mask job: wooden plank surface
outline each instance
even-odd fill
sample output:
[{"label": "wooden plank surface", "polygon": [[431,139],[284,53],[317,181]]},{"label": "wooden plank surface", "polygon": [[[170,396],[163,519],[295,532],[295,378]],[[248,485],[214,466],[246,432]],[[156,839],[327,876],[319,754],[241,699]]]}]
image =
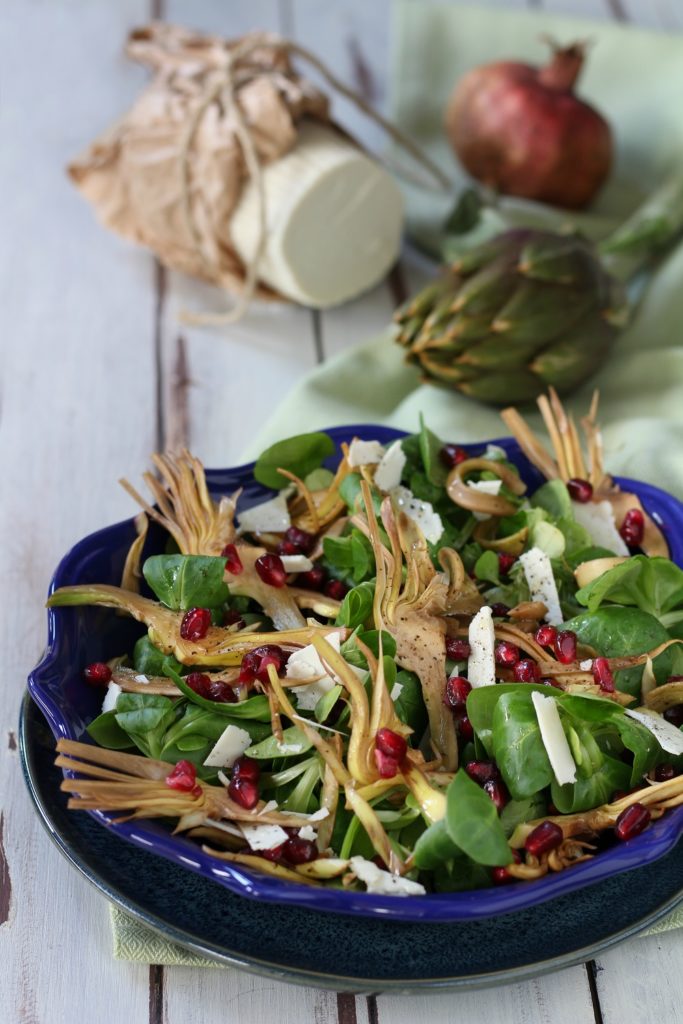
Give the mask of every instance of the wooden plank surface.
[{"label": "wooden plank surface", "polygon": [[[406,1024],[426,1015],[432,1024],[466,1020],[471,1024],[574,1022],[667,1024],[681,1018],[680,933],[632,941],[601,956],[594,968],[576,967],[536,981],[483,992],[443,996],[354,998],[289,986],[230,970],[168,969],[112,961],[105,902],[62,859],[37,824],[20,780],[15,733],[22,678],[39,653],[44,634],[43,597],[50,571],[67,546],[92,529],[130,513],[130,503],[114,484],[118,475],[139,476],[155,446],[188,442],[208,464],[229,464],[239,458],[248,438],[291,385],[317,363],[382,328],[395,304],[397,278],[339,310],[318,314],[299,308],[254,309],[246,320],[220,334],[178,324],[181,308],[221,310],[226,296],[156,267],[151,257],[103,232],[62,174],[65,162],[131,101],[145,77],[121,55],[127,30],[154,14],[232,36],[255,26],[291,33],[381,106],[386,102],[390,1],[250,0],[250,4],[170,0],[163,6],[143,0],[51,0],[6,0],[0,9],[0,43],[4,75],[0,180],[5,197],[3,242],[0,246],[0,307],[3,311],[0,446],[2,478],[0,573],[4,612],[0,628],[7,682],[0,692],[0,1008],[0,1024],[80,1024],[85,1021],[226,1024]],[[543,0],[545,8],[670,28],[683,28],[683,10],[678,0]],[[381,135],[348,105],[340,105],[340,117],[362,140],[377,147]]]}]

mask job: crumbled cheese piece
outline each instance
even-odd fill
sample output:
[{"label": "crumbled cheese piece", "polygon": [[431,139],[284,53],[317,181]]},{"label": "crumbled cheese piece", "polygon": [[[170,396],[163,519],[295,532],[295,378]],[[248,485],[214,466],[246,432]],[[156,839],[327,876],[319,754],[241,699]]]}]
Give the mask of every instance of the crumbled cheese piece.
[{"label": "crumbled cheese piece", "polygon": [[403,511],[421,530],[426,540],[431,543],[436,543],[443,534],[443,525],[440,515],[434,511],[433,506],[428,502],[417,499],[408,488],[400,486],[391,491],[391,495],[399,509]]},{"label": "crumbled cheese piece", "polygon": [[102,713],[114,710],[119,695],[123,692],[121,686],[110,680],[108,687],[102,706]]},{"label": "crumbled cheese piece", "polygon": [[545,620],[552,625],[560,625],[564,620],[556,584],[550,560],[547,554],[539,548],[534,547],[520,556],[519,560],[522,565],[532,600],[544,603],[548,609],[545,615]]},{"label": "crumbled cheese piece", "polygon": [[397,681],[392,688],[390,695],[391,700],[395,702],[399,698],[404,686],[402,683]]},{"label": "crumbled cheese piece", "polygon": [[584,503],[572,502],[572,509],[576,522],[586,529],[595,545],[606,548],[618,555],[629,556],[629,549],[617,530],[613,508],[607,500],[602,501]]},{"label": "crumbled cheese piece", "polygon": [[425,886],[411,880],[391,873],[380,868],[372,862],[360,856],[353,856],[350,861],[350,865],[356,877],[366,885],[367,892],[382,895],[404,896],[425,894]]},{"label": "crumbled cheese piece", "polygon": [[299,829],[299,837],[306,840],[313,841],[317,840],[317,835],[316,831],[311,825],[306,825]]},{"label": "crumbled cheese piece", "polygon": [[149,683],[149,677],[144,674],[139,674],[134,676],[135,681],[142,684],[146,684]]},{"label": "crumbled cheese piece", "polygon": [[593,663],[593,659],[587,659],[580,662],[579,666],[582,671],[587,672],[592,670]]},{"label": "crumbled cheese piece", "polygon": [[561,722],[556,700],[551,696],[545,696],[537,691],[533,691],[531,696],[535,710],[541,736],[545,748],[555,777],[559,785],[565,785],[576,781],[576,766],[566,737]]},{"label": "crumbled cheese piece", "polygon": [[272,824],[254,825],[241,824],[240,829],[250,848],[256,851],[271,850],[280,845],[288,840],[288,834],[281,826]]},{"label": "crumbled cheese piece", "polygon": [[310,821],[315,821],[322,820],[328,817],[330,813],[328,807],[322,807],[316,811],[311,813],[308,817]]},{"label": "crumbled cheese piece", "polygon": [[203,763],[207,767],[231,767],[251,744],[250,733],[230,723],[221,735]]},{"label": "crumbled cheese piece", "polygon": [[291,526],[291,520],[287,505],[288,490],[280,492],[277,496],[267,501],[240,512],[238,517],[240,532],[262,533],[267,532],[283,532]]},{"label": "crumbled cheese piece", "polygon": [[277,749],[279,753],[283,754],[294,753],[294,754],[299,753],[303,750],[303,745],[299,744],[277,743]]},{"label": "crumbled cheese piece", "polygon": [[491,608],[484,605],[473,618],[469,625],[468,638],[471,652],[468,658],[468,679],[472,687],[494,685],[496,681],[495,674],[495,632]]},{"label": "crumbled cheese piece", "polygon": [[402,473],[407,460],[402,448],[401,442],[397,440],[385,452],[374,475],[374,483],[382,491],[389,492],[400,485]]},{"label": "crumbled cheese piece", "polygon": [[[485,494],[496,496],[498,495],[502,486],[502,480],[499,479],[495,480],[482,480],[473,482],[468,480],[467,487]],[[491,514],[475,511],[473,511],[473,517],[479,521],[483,521],[491,518]]]},{"label": "crumbled cheese piece", "polygon": [[[327,672],[315,647],[311,644],[293,653],[289,658],[286,669],[286,678],[297,680],[311,680],[310,685],[296,687],[296,693],[297,705],[300,710],[314,710],[318,701],[336,685],[333,679]],[[341,635],[338,631],[326,635],[327,642],[338,652],[341,645]]]},{"label": "crumbled cheese piece", "polygon": [[282,562],[284,570],[288,573],[297,573],[310,571],[313,567],[313,562],[306,556],[302,554],[297,554],[293,555],[283,555],[279,556]]},{"label": "crumbled cheese piece", "polygon": [[348,462],[351,468],[357,468],[364,465],[373,464],[377,464],[382,460],[385,450],[381,443],[375,440],[364,441],[354,437],[349,447],[348,458]]},{"label": "crumbled cheese piece", "polygon": [[637,709],[625,709],[625,714],[639,722],[652,733],[659,743],[662,749],[668,753],[678,756],[683,755],[683,732],[673,724],[669,722],[660,714],[650,709],[641,707]]},{"label": "crumbled cheese piece", "polygon": [[278,804],[276,800],[270,800],[262,807],[257,816],[261,816],[274,810],[277,810]]}]

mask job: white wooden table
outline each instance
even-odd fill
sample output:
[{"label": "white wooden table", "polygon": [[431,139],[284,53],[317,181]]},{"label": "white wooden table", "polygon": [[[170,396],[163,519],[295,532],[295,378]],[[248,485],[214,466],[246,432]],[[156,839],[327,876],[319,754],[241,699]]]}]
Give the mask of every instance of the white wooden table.
[{"label": "white wooden table", "polygon": [[[221,296],[160,268],[149,254],[126,245],[102,230],[64,175],[65,162],[128,105],[144,82],[144,73],[125,59],[121,48],[128,29],[156,15],[231,36],[255,27],[279,30],[318,50],[341,76],[361,86],[381,106],[385,96],[390,0],[198,0],[5,0],[0,8],[2,75],[0,187],[4,223],[0,243],[1,378],[0,387],[0,556],[2,681],[0,696],[0,1024],[83,1024],[99,1021],[127,1024],[219,1023],[412,1024],[414,1020],[482,1022],[668,1024],[683,1020],[682,934],[630,940],[591,963],[523,984],[471,994],[413,997],[355,997],[293,987],[230,970],[172,969],[113,961],[106,902],[58,855],[34,815],[21,778],[15,734],[25,675],[41,651],[46,627],[42,603],[50,573],[62,553],[83,534],[131,514],[130,500],[115,484],[121,474],[138,480],[151,452],[186,440],[207,465],[231,465],[286,390],[314,365],[386,324],[396,298],[397,277],[354,304],[323,315],[296,308],[254,311],[224,336],[178,327],[179,307],[221,308]],[[529,0],[530,6],[683,30],[683,0]],[[366,140],[376,139],[375,130],[354,120],[352,127]]]}]

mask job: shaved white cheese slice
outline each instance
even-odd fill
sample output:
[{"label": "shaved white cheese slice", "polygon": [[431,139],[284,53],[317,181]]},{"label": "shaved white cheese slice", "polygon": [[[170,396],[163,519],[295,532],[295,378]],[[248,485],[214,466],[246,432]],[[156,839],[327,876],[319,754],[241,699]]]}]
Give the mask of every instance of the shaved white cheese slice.
[{"label": "shaved white cheese slice", "polygon": [[321,807],[316,811],[311,813],[308,817],[310,821],[322,820],[328,817],[330,813],[328,807]]},{"label": "shaved white cheese slice", "polygon": [[256,851],[265,850],[271,850],[287,841],[289,835],[281,826],[272,824],[252,825],[240,824],[240,829],[244,837],[247,841],[251,849]]},{"label": "shaved white cheese slice", "polygon": [[593,663],[593,659],[587,659],[580,662],[579,666],[582,671],[587,672],[592,670]]},{"label": "shaved white cheese slice", "polygon": [[284,568],[287,573],[309,572],[313,567],[313,562],[306,556],[302,554],[296,554],[294,555],[281,555],[280,557]]},{"label": "shaved white cheese slice", "polygon": [[287,491],[281,491],[276,497],[239,513],[238,518],[240,532],[260,533],[269,532],[283,532],[291,526],[291,520],[287,506]]},{"label": "shaved white cheese slice", "polygon": [[637,709],[625,709],[625,714],[639,722],[652,733],[659,743],[663,750],[674,755],[679,756],[683,754],[683,732],[657,712],[647,708],[641,707]]},{"label": "shaved white cheese slice", "polygon": [[[467,487],[485,494],[496,496],[498,495],[502,486],[502,480],[499,479],[495,480],[467,481]],[[483,521],[491,518],[490,514],[474,511],[472,513],[475,519],[479,521]]]},{"label": "shaved white cheese slice", "polygon": [[495,674],[495,632],[491,608],[485,605],[479,610],[470,623],[468,633],[468,639],[471,653],[468,658],[468,679],[472,687],[494,685],[496,681]]},{"label": "shaved white cheese slice", "polygon": [[420,895],[424,894],[426,890],[421,884],[391,873],[380,868],[372,862],[360,856],[353,856],[350,861],[350,865],[356,877],[366,885],[367,892],[376,894],[401,896]]},{"label": "shaved white cheese slice", "polygon": [[556,700],[551,696],[545,696],[537,691],[533,691],[531,696],[539,726],[540,734],[556,779],[559,785],[566,785],[576,781],[576,766],[566,737],[561,722]]},{"label": "shaved white cheese slice", "polygon": [[404,686],[402,683],[397,681],[392,688],[390,695],[391,700],[395,702],[399,698]]},{"label": "shaved white cheese slice", "polygon": [[417,499],[408,488],[400,486],[392,490],[391,495],[399,509],[403,511],[421,530],[426,540],[430,543],[436,543],[443,534],[443,525],[440,515],[435,512],[431,503]]},{"label": "shaved white cheese slice", "polygon": [[611,504],[606,500],[598,502],[590,502],[586,503],[572,502],[572,510],[576,522],[585,528],[594,544],[612,551],[616,554],[625,556],[629,555],[629,549],[617,530],[614,513]]},{"label": "shaved white cheese slice", "polygon": [[382,444],[375,440],[366,441],[356,438],[354,438],[349,446],[348,458],[348,462],[351,468],[359,468],[360,466],[380,463],[384,455],[385,450]]},{"label": "shaved white cheese slice", "polygon": [[548,610],[544,619],[551,625],[559,625],[565,620],[561,608],[556,584],[550,560],[547,554],[539,548],[534,547],[520,556],[519,560],[522,565],[532,600],[544,603]]},{"label": "shaved white cheese slice", "polygon": [[114,710],[119,695],[123,692],[121,686],[110,680],[102,706],[102,713]]},{"label": "shaved white cheese slice", "polygon": [[[310,685],[297,687],[295,691],[296,695],[297,705],[300,710],[314,710],[318,701],[336,685],[332,677],[328,674],[316,649],[312,644],[294,652],[290,657],[286,669],[286,678],[297,680],[311,680]],[[341,643],[341,636],[339,632],[327,634],[326,639],[338,653]]]},{"label": "shaved white cheese slice", "polygon": [[214,767],[218,768],[231,767],[251,744],[250,733],[230,723],[221,735],[203,763],[207,767]]},{"label": "shaved white cheese slice", "polygon": [[135,681],[140,683],[145,684],[149,683],[149,678],[144,674],[139,674],[134,676]]},{"label": "shaved white cheese slice", "polygon": [[278,752],[282,754],[286,754],[293,753],[293,754],[300,753],[303,749],[303,744],[298,744],[278,743],[277,748]]},{"label": "shaved white cheese slice", "polygon": [[278,804],[276,800],[269,800],[258,813],[257,816],[261,816],[274,810],[278,809]]},{"label": "shaved white cheese slice", "polygon": [[313,841],[317,840],[317,832],[311,825],[306,825],[299,829],[299,837],[306,840]]},{"label": "shaved white cheese slice", "polygon": [[400,485],[402,473],[407,460],[402,448],[401,442],[397,440],[387,450],[383,456],[375,473],[374,482],[379,489],[385,492],[389,492]]}]

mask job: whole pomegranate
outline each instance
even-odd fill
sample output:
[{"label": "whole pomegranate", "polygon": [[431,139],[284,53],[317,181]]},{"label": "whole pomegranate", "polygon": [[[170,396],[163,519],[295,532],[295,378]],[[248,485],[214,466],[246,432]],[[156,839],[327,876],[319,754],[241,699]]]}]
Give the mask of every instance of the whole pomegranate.
[{"label": "whole pomegranate", "polygon": [[507,61],[492,63],[470,71],[459,81],[450,98],[446,113],[446,129],[455,152],[471,176],[497,191],[573,209],[583,208],[591,201],[609,173],[613,148],[610,126],[597,111],[574,95],[573,88],[584,62],[585,44],[576,43],[564,49],[552,42],[553,54],[549,63],[541,69],[526,64]]}]

